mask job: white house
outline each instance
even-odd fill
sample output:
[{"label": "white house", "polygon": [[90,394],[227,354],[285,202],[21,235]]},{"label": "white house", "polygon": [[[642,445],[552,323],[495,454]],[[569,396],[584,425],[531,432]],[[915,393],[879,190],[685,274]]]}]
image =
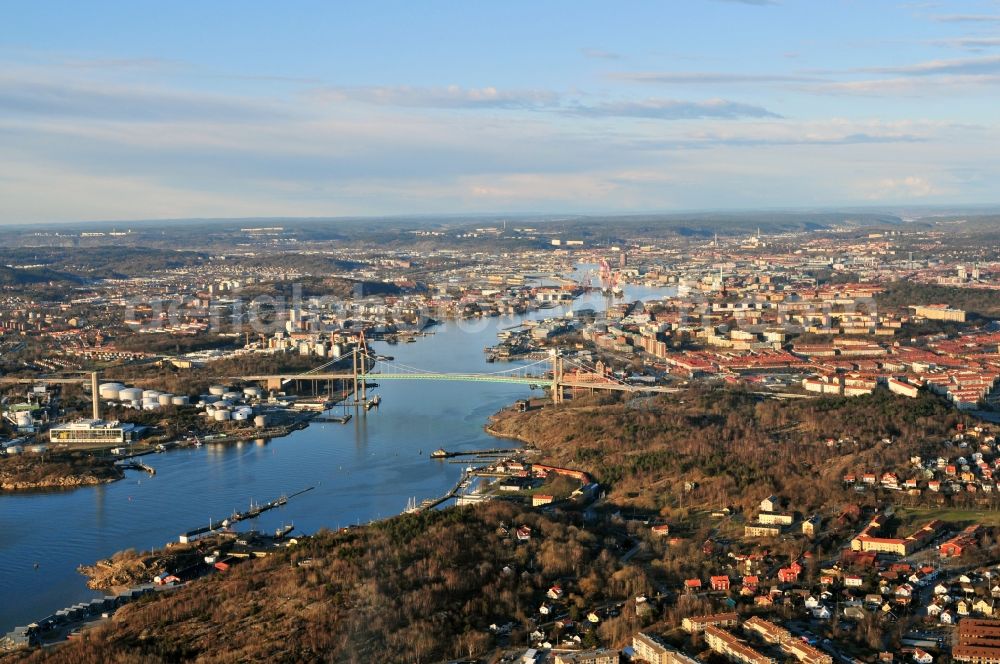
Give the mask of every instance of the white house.
[{"label": "white house", "polygon": [[820,606],[812,610],[812,614],[815,619],[822,620],[829,620],[832,616],[831,610],[825,606]]}]

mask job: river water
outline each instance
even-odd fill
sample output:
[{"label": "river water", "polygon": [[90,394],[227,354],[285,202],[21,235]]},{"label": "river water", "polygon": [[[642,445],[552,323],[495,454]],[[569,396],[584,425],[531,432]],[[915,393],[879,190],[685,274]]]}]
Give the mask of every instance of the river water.
[{"label": "river water", "polygon": [[[445,493],[457,480],[463,466],[428,459],[433,449],[481,449],[497,446],[497,441],[482,430],[489,415],[530,393],[525,385],[432,381],[384,381],[375,392],[382,395],[382,405],[343,424],[317,424],[264,444],[208,445],[143,457],[158,472],[153,478],[130,470],[126,479],[108,485],[48,493],[0,495],[0,634],[100,593],[89,590],[76,568],[126,548],[149,549],[175,540],[180,533],[247,508],[251,499],[260,503],[313,485],[315,489],[290,500],[286,506],[263,514],[250,524],[265,532],[293,522],[297,532],[309,533],[399,514],[412,496],[419,500]],[[439,372],[494,372],[512,367],[511,363],[487,364],[482,348],[497,343],[497,330],[517,324],[522,318],[495,318],[470,321],[450,321],[433,328],[433,335],[397,345],[374,343],[375,351],[394,356],[396,362]],[[655,299],[668,290],[632,286],[625,289],[627,299]],[[602,296],[594,294],[578,299],[572,307],[603,308]],[[531,319],[559,315],[557,309],[529,313]]]}]

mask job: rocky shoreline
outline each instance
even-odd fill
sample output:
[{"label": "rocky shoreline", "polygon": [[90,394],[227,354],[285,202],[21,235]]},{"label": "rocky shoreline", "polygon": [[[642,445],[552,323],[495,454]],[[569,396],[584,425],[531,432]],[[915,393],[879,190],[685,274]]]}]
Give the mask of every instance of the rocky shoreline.
[{"label": "rocky shoreline", "polygon": [[45,461],[20,457],[0,460],[0,491],[10,492],[71,489],[110,483],[124,478],[124,471],[109,462],[87,463],[79,460],[67,461]]}]

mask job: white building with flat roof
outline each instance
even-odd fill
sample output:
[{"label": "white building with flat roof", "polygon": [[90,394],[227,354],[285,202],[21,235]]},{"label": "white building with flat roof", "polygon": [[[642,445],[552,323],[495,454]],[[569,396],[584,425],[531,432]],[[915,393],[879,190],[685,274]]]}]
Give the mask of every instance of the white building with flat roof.
[{"label": "white building with flat roof", "polygon": [[50,432],[50,443],[102,445],[118,445],[133,442],[138,430],[133,423],[108,422],[103,420],[83,419],[52,428]]}]

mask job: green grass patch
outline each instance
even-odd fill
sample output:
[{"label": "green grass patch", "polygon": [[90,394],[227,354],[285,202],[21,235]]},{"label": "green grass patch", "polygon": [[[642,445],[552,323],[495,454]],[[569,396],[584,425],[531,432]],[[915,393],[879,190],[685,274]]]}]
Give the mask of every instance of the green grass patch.
[{"label": "green grass patch", "polygon": [[902,532],[907,533],[906,528],[919,525],[933,519],[939,519],[946,522],[965,525],[972,523],[978,523],[985,526],[1000,526],[1000,511],[953,508],[921,508],[901,507],[896,509],[895,517],[900,521]]}]

